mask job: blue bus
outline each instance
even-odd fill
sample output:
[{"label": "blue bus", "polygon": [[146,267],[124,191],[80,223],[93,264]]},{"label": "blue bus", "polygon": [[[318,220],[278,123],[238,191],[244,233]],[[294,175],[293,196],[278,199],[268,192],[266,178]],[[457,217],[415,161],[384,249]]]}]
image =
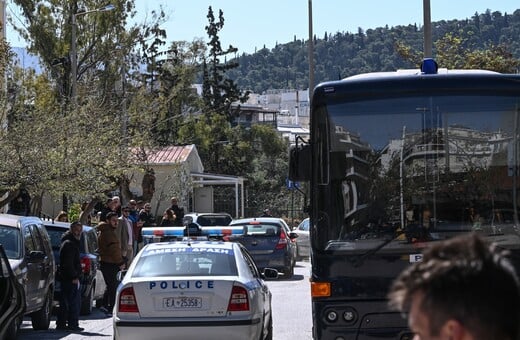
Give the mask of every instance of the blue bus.
[{"label": "blue bus", "polygon": [[306,183],[310,202],[306,208],[310,216],[312,313],[313,317],[313,337],[318,340],[373,339],[412,339],[406,319],[388,308],[387,295],[390,285],[399,273],[411,263],[421,260],[423,250],[434,242],[469,232],[480,233],[490,242],[511,250],[514,263],[519,267],[520,234],[518,228],[519,193],[520,75],[510,75],[478,70],[454,70],[438,69],[432,60],[425,60],[421,70],[408,70],[357,75],[341,80],[322,83],[315,87],[312,97],[309,140],[300,140],[291,152],[289,179]]}]

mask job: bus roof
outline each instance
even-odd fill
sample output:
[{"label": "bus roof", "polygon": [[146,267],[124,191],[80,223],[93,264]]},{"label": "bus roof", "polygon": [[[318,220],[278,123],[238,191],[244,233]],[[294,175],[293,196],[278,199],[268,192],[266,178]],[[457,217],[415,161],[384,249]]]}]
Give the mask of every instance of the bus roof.
[{"label": "bus roof", "polygon": [[[404,76],[423,75],[420,69],[401,69],[396,71],[382,72],[376,72],[364,73],[351,76],[345,78],[342,80],[350,80],[367,79],[374,78],[397,77]],[[493,71],[486,70],[466,69],[456,69],[450,70],[446,68],[439,68],[437,74],[500,74]]]}]

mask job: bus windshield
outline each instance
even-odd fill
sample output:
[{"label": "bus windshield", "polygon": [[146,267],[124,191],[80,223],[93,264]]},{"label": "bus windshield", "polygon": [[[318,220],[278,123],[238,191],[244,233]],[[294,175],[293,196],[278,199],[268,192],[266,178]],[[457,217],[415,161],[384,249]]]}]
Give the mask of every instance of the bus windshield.
[{"label": "bus windshield", "polygon": [[313,246],[319,250],[331,250],[354,247],[363,240],[401,238],[409,243],[442,239],[449,234],[473,231],[499,235],[513,232],[518,221],[517,199],[518,117],[519,97],[489,94],[485,95],[459,92],[455,94],[416,95],[364,100],[329,100],[317,107],[315,112],[316,156],[320,165],[314,175],[317,185],[315,200],[319,214],[318,230]]}]

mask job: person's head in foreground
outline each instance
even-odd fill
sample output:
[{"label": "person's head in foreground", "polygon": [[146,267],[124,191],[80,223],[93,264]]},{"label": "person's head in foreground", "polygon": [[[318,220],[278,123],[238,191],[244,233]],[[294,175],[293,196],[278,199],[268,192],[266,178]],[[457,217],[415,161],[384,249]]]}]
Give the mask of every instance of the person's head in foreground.
[{"label": "person's head in foreground", "polygon": [[393,284],[389,294],[390,304],[392,308],[408,314],[408,325],[415,334],[414,340],[515,340],[519,339],[520,311],[520,297],[518,280],[512,265],[505,256],[505,252],[487,243],[475,234],[469,234],[435,244],[424,253],[423,261],[412,265],[400,274]]}]

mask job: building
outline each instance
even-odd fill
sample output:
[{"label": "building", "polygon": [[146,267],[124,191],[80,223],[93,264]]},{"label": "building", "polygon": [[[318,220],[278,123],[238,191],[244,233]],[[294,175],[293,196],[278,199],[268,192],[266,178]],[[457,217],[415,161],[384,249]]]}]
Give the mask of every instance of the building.
[{"label": "building", "polygon": [[[152,169],[155,182],[151,203],[156,215],[161,215],[170,205],[170,200],[173,196],[177,197],[180,206],[184,207],[186,212],[214,212],[215,203],[214,192],[220,186],[227,186],[231,185],[235,187],[235,207],[227,212],[236,217],[242,216],[244,209],[244,180],[240,177],[224,175],[204,173],[204,169],[195,144],[180,146],[169,146],[153,150],[148,153],[144,164],[147,168]],[[143,196],[143,179],[146,173],[135,171],[131,177],[130,189],[135,197]]]}]

